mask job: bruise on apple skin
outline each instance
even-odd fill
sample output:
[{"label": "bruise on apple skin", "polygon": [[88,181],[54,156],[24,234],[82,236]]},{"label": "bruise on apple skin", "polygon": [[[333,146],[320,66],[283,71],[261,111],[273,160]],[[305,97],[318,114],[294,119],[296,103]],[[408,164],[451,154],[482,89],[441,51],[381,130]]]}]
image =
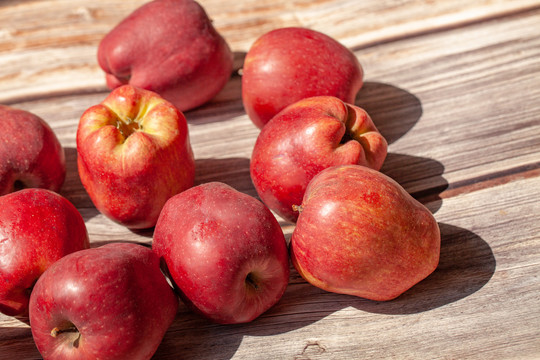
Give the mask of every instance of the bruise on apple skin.
[{"label": "bruise on apple skin", "polygon": [[362,297],[373,300],[384,301],[393,299],[432,273],[438,265],[440,249],[440,232],[437,223],[429,210],[410,196],[399,184],[377,172],[363,167],[351,165],[325,169],[309,184],[302,206],[302,210],[291,239],[290,251],[292,262],[299,272],[308,282],[325,290]]}]

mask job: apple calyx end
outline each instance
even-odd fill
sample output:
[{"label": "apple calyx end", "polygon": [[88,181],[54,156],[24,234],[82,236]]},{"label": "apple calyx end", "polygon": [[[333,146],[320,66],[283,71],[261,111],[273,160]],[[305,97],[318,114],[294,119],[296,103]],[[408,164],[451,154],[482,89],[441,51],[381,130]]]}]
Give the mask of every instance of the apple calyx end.
[{"label": "apple calyx end", "polygon": [[115,126],[119,131],[124,138],[126,140],[129,136],[138,131],[142,131],[142,125],[135,119],[136,120],[129,118],[123,119],[118,118],[116,121]]},{"label": "apple calyx end", "polygon": [[302,205],[298,205],[294,204],[292,206],[292,210],[295,212],[299,212],[300,214],[303,210],[303,209]]}]

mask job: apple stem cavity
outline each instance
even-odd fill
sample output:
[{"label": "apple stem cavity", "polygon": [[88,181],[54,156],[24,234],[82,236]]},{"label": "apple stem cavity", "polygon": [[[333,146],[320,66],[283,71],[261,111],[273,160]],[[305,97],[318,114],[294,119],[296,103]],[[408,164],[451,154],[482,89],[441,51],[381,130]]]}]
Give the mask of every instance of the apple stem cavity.
[{"label": "apple stem cavity", "polygon": [[25,293],[29,298],[31,294],[36,283],[38,279],[39,278],[36,278],[29,287],[24,290]]},{"label": "apple stem cavity", "polygon": [[248,273],[245,279],[246,284],[252,288],[256,291],[258,291],[260,288],[257,282],[256,281],[254,274],[251,272],[249,273]]},{"label": "apple stem cavity", "polygon": [[79,334],[77,327],[72,324],[70,324],[65,327],[62,328],[56,327],[51,330],[51,336],[55,338],[61,334],[64,333],[77,333]]},{"label": "apple stem cavity", "polygon": [[354,138],[349,131],[351,131],[352,130],[348,129],[347,130],[343,136],[340,141],[340,144],[344,144],[348,142],[348,141],[355,140]]},{"label": "apple stem cavity", "polygon": [[67,324],[61,327],[56,327],[52,329],[50,334],[54,338],[55,338],[63,334],[64,334],[69,337],[68,338],[71,344],[74,348],[78,348],[80,343],[81,335],[81,334],[75,325],[71,323],[67,323]]},{"label": "apple stem cavity", "polygon": [[28,188],[27,187],[23,181],[19,180],[15,180],[13,184],[13,189],[14,193],[16,191],[22,190],[26,188]]}]

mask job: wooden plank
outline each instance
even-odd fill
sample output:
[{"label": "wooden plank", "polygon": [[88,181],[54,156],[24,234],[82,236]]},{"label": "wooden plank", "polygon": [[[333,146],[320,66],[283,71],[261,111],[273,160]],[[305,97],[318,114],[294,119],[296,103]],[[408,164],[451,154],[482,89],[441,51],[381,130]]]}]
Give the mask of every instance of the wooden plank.
[{"label": "wooden plank", "polygon": [[[422,196],[434,189],[440,192],[453,183],[470,182],[496,172],[538,167],[538,150],[540,146],[540,124],[537,115],[540,111],[539,95],[540,69],[536,60],[540,57],[540,38],[534,26],[540,19],[539,12],[533,12],[531,16],[490,23],[499,30],[504,45],[496,46],[490,31],[479,25],[381,46],[356,52],[366,66],[366,84],[357,98],[357,104],[367,109],[391,144],[390,153],[382,170],[397,180],[411,192]],[[240,78],[233,77],[223,92],[207,106],[187,113],[193,146],[198,162],[200,182],[218,179],[220,172],[233,172],[220,177],[230,179],[230,183],[243,191],[254,194],[251,182],[241,180],[248,172],[249,157],[258,132],[243,112],[240,95]],[[67,149],[68,157],[75,159],[75,134],[78,118],[86,108],[100,101],[106,96],[105,92],[84,96],[68,96],[17,104],[18,106],[37,113],[52,124]],[[82,198],[84,193],[75,179],[68,178],[67,192]],[[231,158],[237,160],[216,160],[216,154],[223,158]],[[451,59],[452,70],[448,70],[447,59]],[[228,133],[228,141],[223,141],[223,133]],[[69,189],[72,182],[79,190]],[[517,53],[522,55],[518,60],[513,56]]]},{"label": "wooden plank", "polygon": [[[442,234],[441,262],[435,273],[392,302],[375,302],[353,297],[324,292],[303,282],[293,270],[291,282],[281,302],[260,318],[249,324],[234,326],[217,325],[202,319],[182,306],[177,317],[156,354],[155,359],[266,359],[270,357],[275,359],[416,358],[444,359],[451,358],[532,358],[540,352],[538,329],[540,322],[540,283],[536,275],[540,269],[540,223],[536,222],[540,209],[540,193],[527,190],[540,187],[540,178],[534,177],[447,199],[437,214]],[[1,319],[0,344],[4,350],[0,359],[11,359],[14,354],[26,359],[38,357],[26,326],[14,320]]]},{"label": "wooden plank", "polygon": [[[540,6],[539,0],[481,0],[477,2],[441,0],[435,2],[427,0],[387,0],[383,2],[375,0],[360,1],[352,0],[278,0],[270,2],[251,0],[236,1],[199,0],[220,32],[225,36],[233,48],[238,51],[247,51],[254,39],[267,31],[283,26],[304,26],[322,30],[341,40],[351,47],[363,46],[412,36],[440,29],[445,29],[530,10]],[[42,1],[38,0],[4,1],[0,5],[0,19],[3,25],[0,40],[0,50],[10,49],[77,46],[83,43],[97,43],[102,35],[135,9],[150,1],[146,0],[123,1],[119,0],[106,1],[100,0],[89,3],[84,1],[56,0]],[[56,11],[50,12],[52,6]]]},{"label": "wooden plank", "polygon": [[[533,1],[437,1],[437,6],[429,6],[429,1],[277,1],[270,3],[252,0],[237,2],[206,0],[216,24],[233,44],[241,65],[242,53],[259,33],[278,24],[303,24],[331,33],[352,47],[366,70],[366,83],[356,102],[367,109],[390,142],[390,153],[382,171],[395,178],[432,210],[440,224],[443,237],[440,266],[434,274],[396,300],[383,303],[329,293],[310,286],[293,270],[287,291],[280,303],[250,325],[222,326],[203,320],[183,306],[154,358],[159,359],[350,359],[354,358],[531,359],[540,356],[540,243],[539,202],[540,96],[540,11],[530,10],[540,5]],[[0,2],[0,100],[40,115],[51,124],[66,149],[69,176],[61,192],[80,209],[89,230],[93,247],[112,241],[151,242],[151,231],[133,232],[115,224],[96,211],[81,184],[76,171],[75,133],[79,116],[88,107],[101,101],[108,94],[94,59],[96,41],[118,17],[139,2],[97,1],[89,5],[71,1],[15,1]],[[249,159],[258,131],[244,114],[240,96],[240,77],[235,75],[213,102],[186,114],[197,163],[197,182],[223,181],[246,193],[256,195],[249,177]],[[0,314],[0,359],[39,359],[27,324]],[[353,15],[368,9],[373,15],[360,22]],[[282,227],[288,238],[295,227],[282,222]],[[54,4],[57,14],[44,11]],[[337,6],[348,5],[346,12]]]},{"label": "wooden plank", "polygon": [[[9,2],[0,7],[0,103],[11,103],[52,94],[82,93],[104,88],[104,79],[96,60],[96,47],[103,36],[134,9],[147,2],[142,0],[128,2],[117,0],[113,1],[97,0],[89,4],[85,1],[51,0]],[[305,26],[327,33],[352,48],[359,48],[378,43],[461,25],[514,13],[518,13],[540,6],[538,0],[461,1],[441,0],[434,5],[429,0],[391,1],[321,0],[317,1],[299,0],[295,1],[281,0],[269,3],[257,0],[232,1],[204,0],[202,4],[214,21],[215,26],[223,35],[240,58],[246,52],[257,37],[270,30],[285,26]]]},{"label": "wooden plank", "polygon": [[[540,346],[536,324],[540,324],[539,282],[536,276],[540,263],[540,224],[535,220],[540,212],[539,193],[529,194],[526,189],[539,188],[540,178],[531,178],[445,200],[437,215],[443,236],[440,266],[434,274],[395,301],[385,303],[368,301],[346,296],[326,293],[301,282],[292,282],[279,305],[254,323],[238,327],[213,325],[186,314],[187,318],[172,326],[170,336],[176,339],[164,342],[162,349],[164,358],[172,353],[187,359],[234,358],[265,359],[270,353],[275,359],[412,358],[530,358],[539,354]],[[502,213],[500,203],[512,205]],[[512,229],[512,236],[508,236],[509,223]],[[531,326],[523,325],[524,318]]]},{"label": "wooden plank", "polygon": [[[396,42],[358,51],[357,55],[366,67],[366,84],[357,98],[357,104],[366,108],[390,143],[390,152],[382,171],[394,178],[418,198],[438,199],[456,194],[457,188],[501,175],[507,177],[524,170],[538,169],[538,151],[540,147],[540,104],[536,100],[540,94],[540,68],[536,59],[540,58],[540,38],[534,25],[540,21],[539,12],[531,12],[528,16],[512,18]],[[241,191],[257,196],[249,178],[249,160],[258,132],[242,110],[240,77],[233,77],[224,90],[209,104],[186,114],[189,122],[190,134],[197,162],[197,183],[216,180],[226,182]],[[54,97],[16,104],[20,107],[40,115],[52,125],[66,149],[69,171],[63,194],[81,208],[85,208],[94,223],[108,221],[95,211],[76,174],[75,133],[78,119],[86,108],[101,101],[107,95],[105,91],[93,94]],[[113,238],[134,237],[129,231],[113,225],[117,232]],[[503,44],[499,47],[491,34],[498,31]],[[440,205],[440,201],[431,203],[435,212]],[[101,230],[95,234],[101,240],[105,231]]]},{"label": "wooden plank", "polygon": [[[538,168],[540,144],[540,103],[536,100],[540,95],[540,49],[539,12],[532,12],[528,15],[494,21],[366,49],[356,52],[366,69],[366,85],[358,95],[356,103],[367,110],[390,143],[390,154],[382,170],[404,185],[410,192],[422,194],[431,187],[441,190],[455,183],[469,183],[489,177],[498,172],[509,175],[509,171],[519,172]],[[497,31],[497,41],[492,34]]]}]

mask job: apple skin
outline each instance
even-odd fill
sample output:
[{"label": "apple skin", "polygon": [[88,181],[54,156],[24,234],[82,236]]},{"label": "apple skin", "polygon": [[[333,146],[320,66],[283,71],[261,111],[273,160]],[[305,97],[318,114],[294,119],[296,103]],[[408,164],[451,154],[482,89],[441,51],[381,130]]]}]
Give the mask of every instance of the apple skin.
[{"label": "apple skin", "polygon": [[160,269],[160,260],[151,249],[134,243],[111,243],[100,247],[84,250],[68,255],[51,266],[42,276],[36,284],[30,300],[30,321],[33,338],[38,349],[45,360],[50,359],[150,359],[155,352],[176,315],[178,307],[178,299]]},{"label": "apple skin", "polygon": [[106,74],[107,85],[112,89],[124,84],[129,84],[156,92],[172,103],[181,111],[186,111],[204,104],[215,96],[225,85],[229,79],[233,68],[233,55],[224,38],[216,31],[202,6],[191,0],[154,0],[137,9],[122,21],[103,38],[98,47],[98,63]]},{"label": "apple skin", "polygon": [[0,116],[2,128],[0,132],[0,195],[4,195],[22,188],[43,188],[59,192],[65,180],[66,172],[64,151],[58,139],[53,131],[45,121],[36,115],[26,111],[7,106],[0,105]]},{"label": "apple skin", "polygon": [[153,241],[153,249],[166,263],[168,271],[184,302],[196,312],[217,323],[230,324],[250,322],[278,302],[287,287],[290,272],[286,241],[278,222],[270,211],[261,202],[222,183],[211,182],[196,186],[170,199],[163,209],[155,229]]},{"label": "apple skin", "polygon": [[78,168],[81,181],[97,209],[111,219],[129,228],[135,229],[150,228],[154,226],[161,210],[168,198],[192,186],[194,182],[195,170],[194,158],[189,138],[187,122],[183,114],[170,103],[155,93],[128,85],[113,90],[102,103],[94,106],[85,111],[80,120],[77,133]]},{"label": "apple skin", "polygon": [[28,304],[32,287],[44,271],[55,262],[66,255],[89,247],[89,240],[87,230],[83,218],[75,207],[64,197],[52,191],[44,189],[24,189],[0,197],[0,312],[26,320],[28,313]]},{"label": "apple skin", "polygon": [[440,250],[440,233],[438,225],[430,211],[406,192],[398,183],[380,172],[358,165],[344,165],[326,169],[313,178],[309,185],[300,208],[301,212],[291,238],[290,249],[292,263],[303,278],[313,285],[327,291],[351,295],[378,301],[384,301],[394,299],[433,272],[438,265]]},{"label": "apple skin", "polygon": [[326,96],[319,96],[303,99],[290,105],[273,118],[260,132],[252,153],[250,167],[251,178],[259,196],[266,205],[287,221],[295,222],[299,214],[291,206],[300,204],[309,181],[319,172],[331,166],[350,164],[364,165],[376,170],[380,169],[387,155],[387,143],[384,137],[379,133],[369,115],[361,108],[343,102],[336,97]]},{"label": "apple skin", "polygon": [[324,95],[337,97],[345,102],[354,104],[356,95],[363,85],[363,69],[357,58],[350,50],[334,39],[322,33],[305,28],[293,27],[287,27],[270,31],[256,40],[246,55],[242,72],[242,97],[245,110],[252,121],[257,127],[261,128],[280,111],[287,106],[304,98]]}]

